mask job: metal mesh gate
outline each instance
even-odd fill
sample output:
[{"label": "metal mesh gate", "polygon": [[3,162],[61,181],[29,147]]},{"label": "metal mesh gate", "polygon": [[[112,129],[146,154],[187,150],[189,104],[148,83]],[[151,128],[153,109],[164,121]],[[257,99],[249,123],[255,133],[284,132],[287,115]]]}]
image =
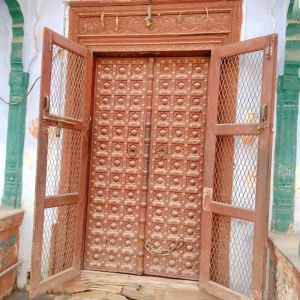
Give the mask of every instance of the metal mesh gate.
[{"label": "metal mesh gate", "polygon": [[36,192],[36,202],[31,281],[31,296],[33,297],[57,284],[61,279],[71,279],[80,271],[80,260],[83,219],[83,210],[86,185],[85,181],[87,168],[87,133],[89,122],[89,103],[86,90],[90,88],[89,81],[87,80],[89,63],[89,52],[84,48],[67,40],[46,28],[44,35],[43,61],[42,72],[39,135]]},{"label": "metal mesh gate", "polygon": [[[272,82],[274,78],[275,60],[272,51],[276,51],[275,38],[272,36],[224,47],[213,52],[212,57],[212,65],[209,90],[209,101],[213,102],[210,106],[208,112],[208,126],[206,138],[206,157],[204,175],[205,188],[203,206],[203,227],[210,232],[205,238],[202,230],[202,245],[204,253],[201,258],[200,279],[213,294],[222,298],[238,299],[239,295],[243,295],[252,299],[262,299],[264,282],[266,227],[268,201],[269,159],[271,140],[272,107],[273,96]],[[211,83],[212,79],[217,80],[217,84]],[[209,267],[205,266],[209,260]]]}]

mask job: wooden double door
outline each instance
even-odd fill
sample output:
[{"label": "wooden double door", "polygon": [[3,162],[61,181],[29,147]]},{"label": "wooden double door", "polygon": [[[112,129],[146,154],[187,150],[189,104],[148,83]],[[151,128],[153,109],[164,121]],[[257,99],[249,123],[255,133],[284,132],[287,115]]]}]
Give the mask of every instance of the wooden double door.
[{"label": "wooden double door", "polygon": [[84,268],[88,269],[139,274],[148,274],[197,280],[199,276],[200,248],[200,224],[204,151],[205,120],[207,99],[208,67],[209,58],[205,57],[196,58],[166,57],[164,58],[108,58],[96,60],[90,176],[90,183],[87,216]]}]

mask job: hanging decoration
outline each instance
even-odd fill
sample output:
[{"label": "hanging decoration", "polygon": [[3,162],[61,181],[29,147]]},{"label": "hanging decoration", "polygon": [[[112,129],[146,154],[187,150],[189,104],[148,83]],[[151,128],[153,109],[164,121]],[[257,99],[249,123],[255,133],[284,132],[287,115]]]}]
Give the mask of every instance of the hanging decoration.
[{"label": "hanging decoration", "polygon": [[119,18],[117,13],[116,12],[116,16],[115,25],[116,25],[115,30],[118,31],[119,29]]},{"label": "hanging decoration", "polygon": [[178,24],[181,29],[182,25],[182,13],[181,11],[177,18]]},{"label": "hanging decoration", "polygon": [[152,26],[153,22],[152,15],[152,11],[151,2],[150,0],[149,5],[147,9],[147,18],[145,19],[147,27],[148,27]]},{"label": "hanging decoration", "polygon": [[205,7],[207,19],[209,16],[209,11],[207,6]]},{"label": "hanging decoration", "polygon": [[104,19],[105,15],[105,14],[106,13],[102,12],[101,17],[101,21],[102,27],[105,27]]}]

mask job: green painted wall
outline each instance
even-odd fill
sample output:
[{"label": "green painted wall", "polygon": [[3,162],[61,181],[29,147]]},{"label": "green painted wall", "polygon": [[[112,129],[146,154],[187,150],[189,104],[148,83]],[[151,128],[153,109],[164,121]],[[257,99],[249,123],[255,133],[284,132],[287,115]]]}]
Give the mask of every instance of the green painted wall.
[{"label": "green painted wall", "polygon": [[272,230],[280,232],[288,232],[290,225],[294,223],[294,208],[295,186],[296,157],[297,137],[298,104],[299,96],[299,78],[298,71],[300,67],[300,26],[297,22],[297,16],[300,12],[295,12],[294,0],[291,0],[288,12],[288,24],[286,34],[286,51],[284,75],[279,77],[277,94],[276,123],[275,161],[274,170],[273,210],[272,223]]},{"label": "green painted wall", "polygon": [[[4,192],[2,200],[2,206],[9,208],[19,208],[21,205],[22,181],[23,154],[24,146],[25,127],[26,107],[26,100],[16,105],[10,105],[9,110],[8,125],[6,149],[5,182],[4,180]],[[28,88],[29,74],[24,72],[23,71],[23,64],[22,57],[24,30],[23,32],[24,20],[19,4],[16,0],[5,0],[12,18],[13,26],[13,37],[11,55],[11,70],[9,83],[10,85],[10,102],[11,104],[19,102],[26,93]]]}]

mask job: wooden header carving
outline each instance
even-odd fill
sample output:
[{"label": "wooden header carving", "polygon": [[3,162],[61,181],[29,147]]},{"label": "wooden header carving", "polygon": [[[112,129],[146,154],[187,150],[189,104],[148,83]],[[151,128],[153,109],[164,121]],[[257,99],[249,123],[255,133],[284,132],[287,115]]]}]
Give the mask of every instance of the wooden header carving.
[{"label": "wooden header carving", "polygon": [[147,24],[146,19],[149,13],[148,6],[149,1],[121,1],[112,0],[108,1],[74,1],[70,3],[70,38],[97,51],[121,52],[126,51],[146,51],[201,50],[210,49],[215,46],[237,41],[239,40],[242,14],[241,9],[241,0],[225,1],[185,1],[163,0],[152,1],[151,8],[151,25]]}]

